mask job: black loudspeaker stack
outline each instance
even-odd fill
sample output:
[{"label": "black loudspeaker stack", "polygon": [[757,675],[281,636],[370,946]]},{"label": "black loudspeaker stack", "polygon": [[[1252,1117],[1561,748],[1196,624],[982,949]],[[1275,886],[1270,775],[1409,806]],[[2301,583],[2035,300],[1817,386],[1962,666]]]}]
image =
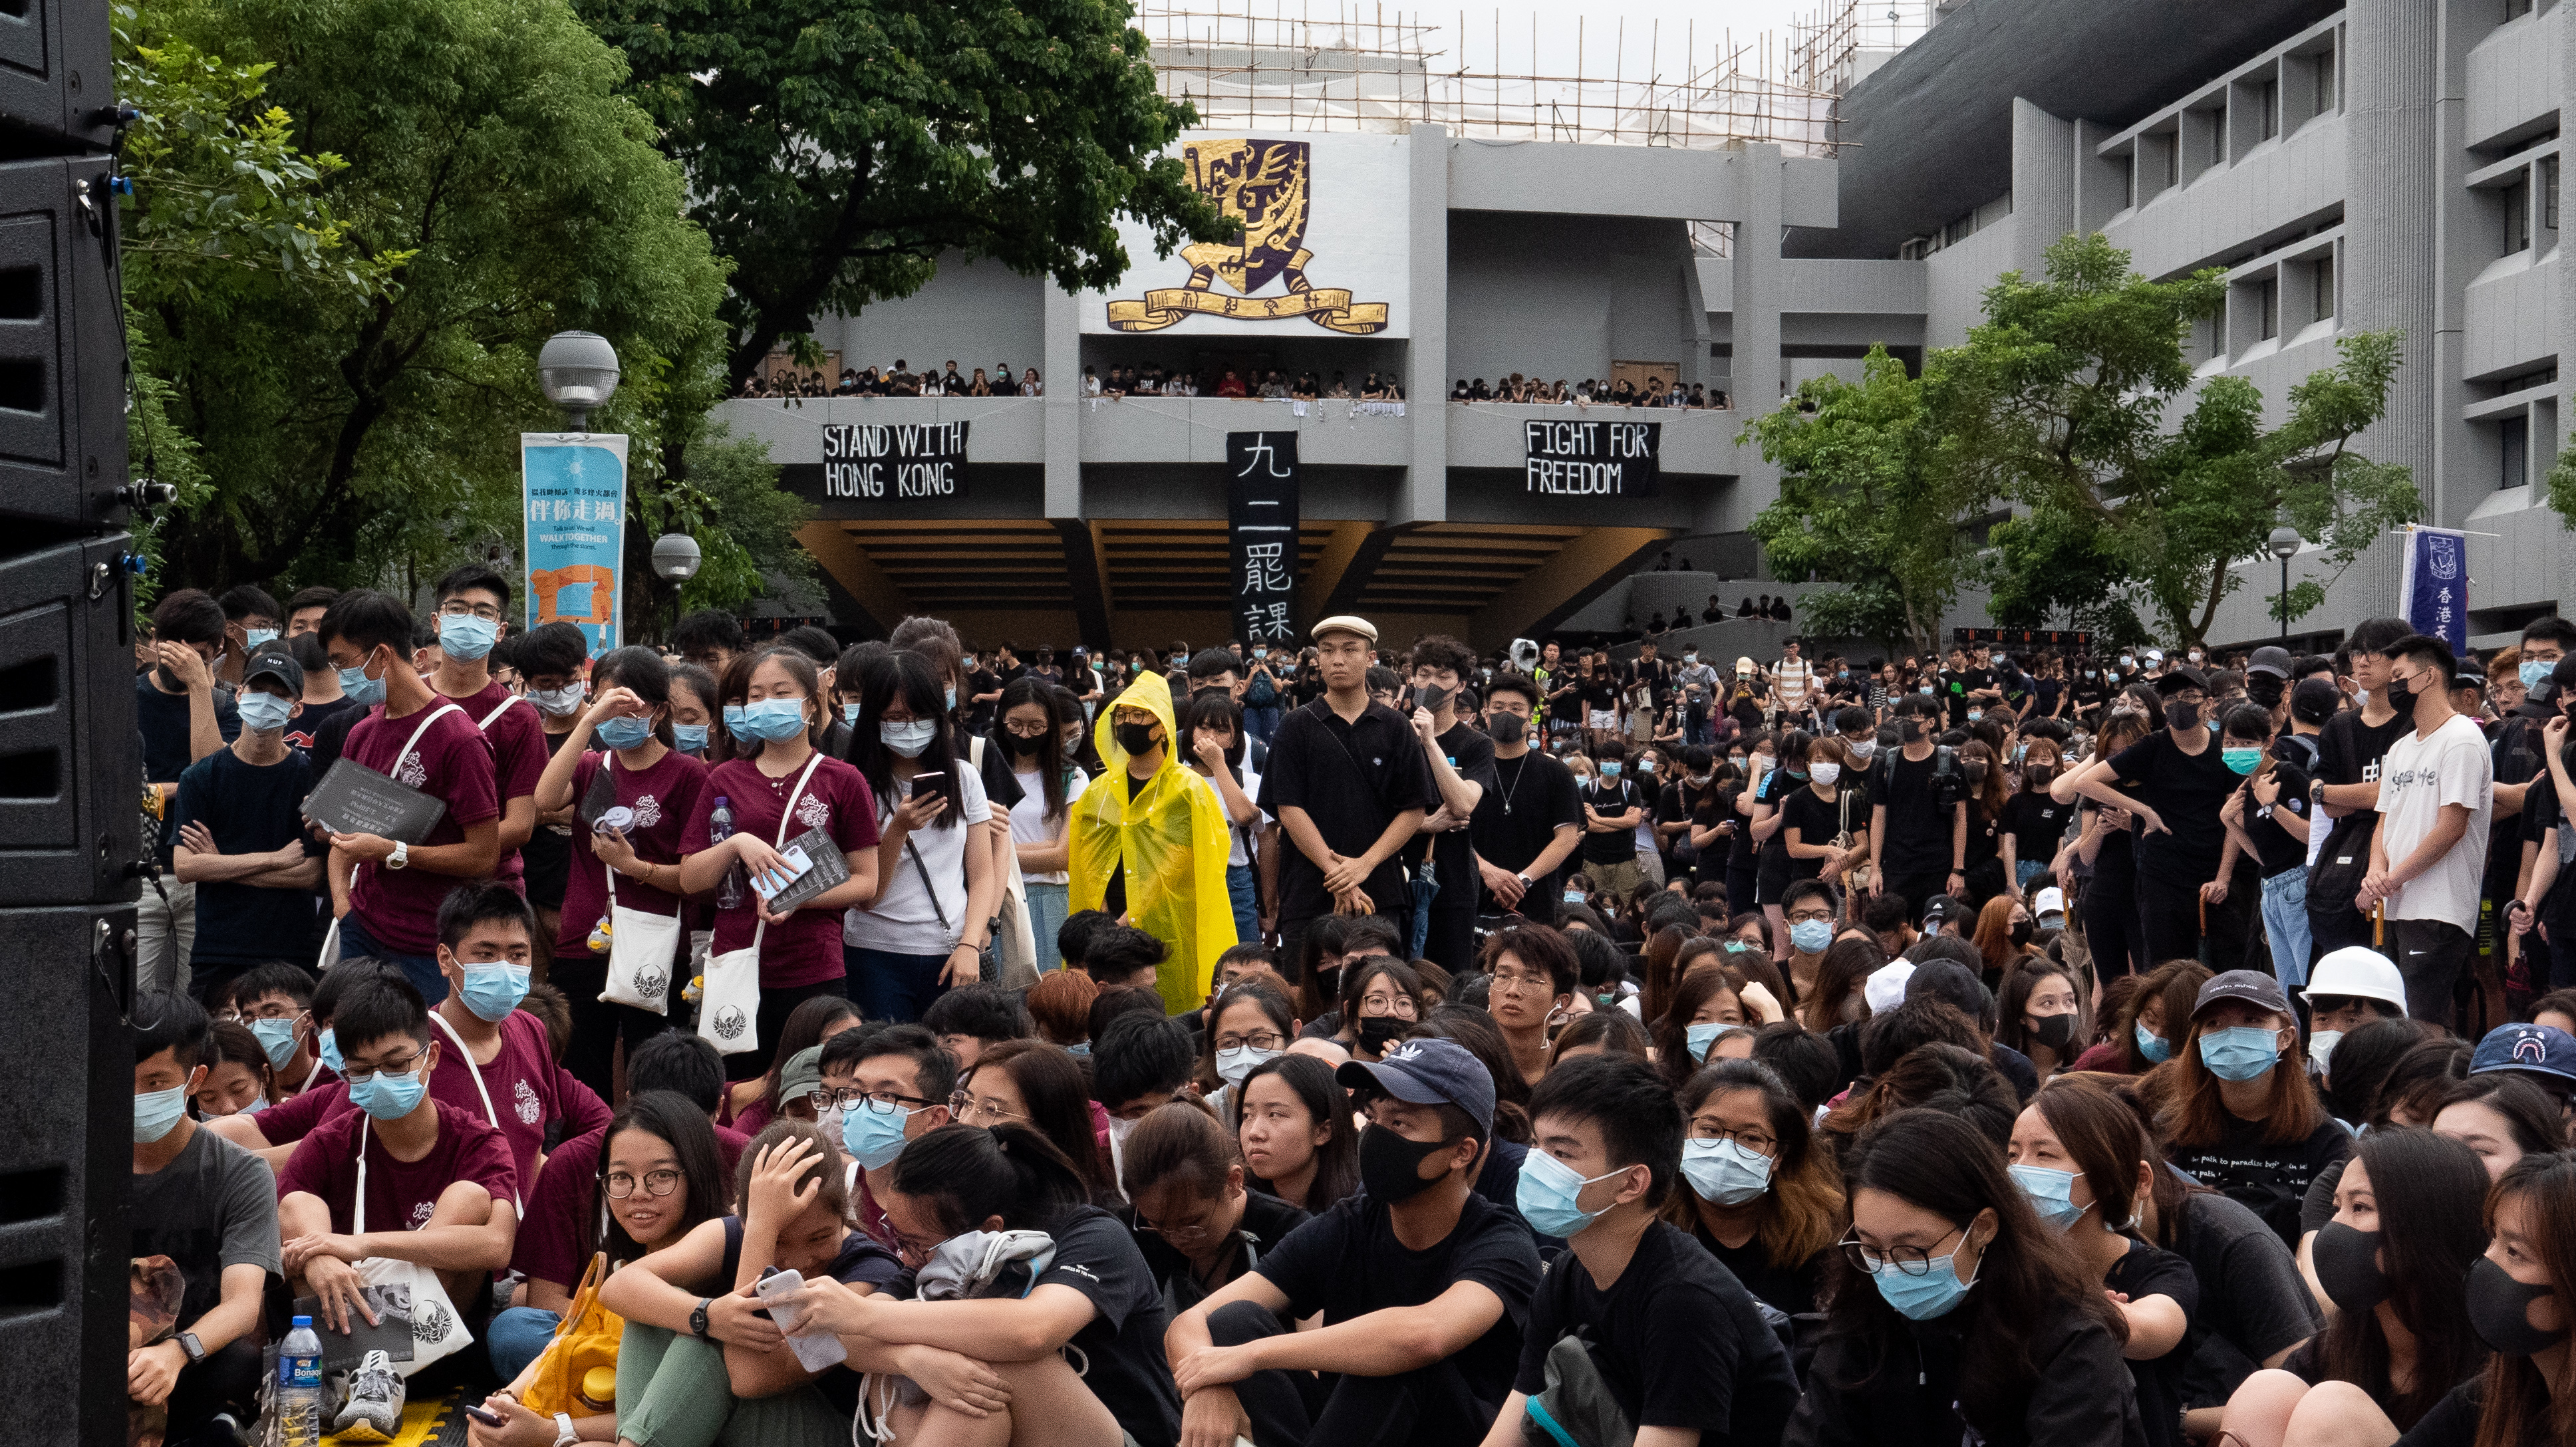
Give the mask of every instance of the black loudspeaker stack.
[{"label": "black loudspeaker stack", "polygon": [[0,0],[0,1103],[0,1363],[0,1442],[108,1447],[124,1442],[129,1170],[131,1067],[125,1023],[132,1003],[141,777],[133,694],[134,616],[128,503],[153,491],[128,476],[113,147],[120,123],[112,88],[109,0]]}]

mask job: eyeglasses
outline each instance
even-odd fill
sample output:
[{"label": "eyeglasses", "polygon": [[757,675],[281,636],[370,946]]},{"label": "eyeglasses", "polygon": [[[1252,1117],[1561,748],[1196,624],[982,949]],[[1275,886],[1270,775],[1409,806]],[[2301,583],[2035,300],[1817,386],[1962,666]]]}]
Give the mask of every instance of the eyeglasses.
[{"label": "eyeglasses", "polygon": [[1024,1115],[1012,1112],[991,1101],[977,1101],[966,1091],[962,1089],[951,1095],[948,1103],[954,1115],[960,1122],[970,1124],[1027,1119]]},{"label": "eyeglasses", "polygon": [[948,1238],[923,1238],[895,1231],[895,1243],[898,1256],[908,1264],[927,1260],[932,1255],[945,1243]]},{"label": "eyeglasses", "polygon": [[1833,916],[1830,910],[1821,908],[1810,908],[1791,913],[1786,916],[1790,923],[1811,922],[1830,922]]},{"label": "eyeglasses", "polygon": [[[676,1169],[658,1169],[645,1173],[640,1183],[648,1196],[657,1198],[670,1196],[685,1173]],[[624,1172],[613,1172],[604,1177],[603,1186],[608,1198],[615,1200],[625,1200],[633,1195],[639,1182],[637,1176]]]},{"label": "eyeglasses", "polygon": [[399,1060],[387,1060],[374,1069],[360,1068],[353,1061],[343,1072],[343,1080],[353,1089],[366,1084],[380,1071],[397,1075],[406,1075],[417,1069],[421,1062],[424,1052],[415,1052]]},{"label": "eyeglasses", "polygon": [[865,1092],[855,1088],[825,1088],[812,1089],[806,1097],[818,1114],[837,1107],[845,1112],[863,1108],[878,1114],[894,1114],[907,1105],[916,1108],[927,1108],[937,1102],[889,1091]]},{"label": "eyeglasses", "polygon": [[1255,1050],[1272,1051],[1280,1049],[1286,1037],[1275,1031],[1264,1030],[1246,1034],[1225,1034],[1217,1037],[1216,1048],[1221,1051],[1248,1047]]},{"label": "eyeglasses", "polygon": [[493,605],[470,605],[460,600],[451,600],[439,607],[439,615],[445,617],[459,617],[472,616],[496,622],[501,618],[501,610]]},{"label": "eyeglasses", "polygon": [[[1931,1269],[1931,1252],[1925,1248],[1909,1246],[1892,1246],[1882,1253],[1858,1242],[1856,1233],[1837,1242],[1852,1269],[1874,1276],[1891,1264],[1902,1274],[1917,1277],[1928,1275]],[[1955,1227],[1936,1242],[1936,1246],[1961,1233],[1962,1228]]]},{"label": "eyeglasses", "polygon": [[1493,991],[1517,992],[1524,988],[1548,991],[1552,985],[1552,978],[1545,974],[1518,971],[1507,969],[1497,969],[1491,976]]},{"label": "eyeglasses", "polygon": [[1410,996],[1400,995],[1393,996],[1373,993],[1363,997],[1360,1003],[1361,1015],[1390,1015],[1406,1019],[1414,1019],[1416,1014],[1415,1002]]},{"label": "eyeglasses", "polygon": [[1690,1139],[1708,1141],[1731,1140],[1745,1148],[1766,1157],[1774,1156],[1778,1147],[1778,1141],[1768,1134],[1758,1130],[1749,1131],[1731,1130],[1721,1127],[1704,1127],[1692,1125]]}]

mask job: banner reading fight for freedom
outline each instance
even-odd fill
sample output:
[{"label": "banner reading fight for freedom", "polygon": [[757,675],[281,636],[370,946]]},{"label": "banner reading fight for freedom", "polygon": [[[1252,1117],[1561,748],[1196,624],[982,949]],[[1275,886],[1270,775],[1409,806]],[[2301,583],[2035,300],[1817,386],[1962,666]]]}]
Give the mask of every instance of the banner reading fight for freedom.
[{"label": "banner reading fight for freedom", "polygon": [[2400,591],[2408,621],[2419,633],[2444,640],[2457,658],[2465,658],[2469,579],[2467,574],[2465,536],[2461,531],[2409,525]]},{"label": "banner reading fight for freedom", "polygon": [[1528,420],[1524,422],[1526,491],[1534,495],[1577,497],[1642,497],[1659,495],[1660,423]]},{"label": "banner reading fight for freedom", "polygon": [[563,621],[581,627],[593,658],[619,646],[622,623],[621,571],[628,436],[620,434],[523,433],[523,549],[527,627]]},{"label": "banner reading fight for freedom", "polygon": [[910,424],[830,424],[820,428],[822,444],[821,496],[825,503],[868,503],[962,498],[965,494],[969,422],[963,420]]},{"label": "banner reading fight for freedom", "polygon": [[1229,541],[1233,575],[1235,632],[1247,642],[1281,644],[1295,639],[1293,593],[1299,561],[1299,469],[1296,431],[1227,433]]}]

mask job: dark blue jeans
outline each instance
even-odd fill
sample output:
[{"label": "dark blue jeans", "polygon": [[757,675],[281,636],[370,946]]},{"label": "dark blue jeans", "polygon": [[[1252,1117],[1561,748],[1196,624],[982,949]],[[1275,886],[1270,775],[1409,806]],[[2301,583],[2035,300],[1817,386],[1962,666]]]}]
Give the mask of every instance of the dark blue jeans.
[{"label": "dark blue jeans", "polygon": [[341,920],[340,955],[342,959],[372,958],[399,966],[420,992],[426,1005],[437,1006],[450,992],[434,956],[400,954],[380,946],[367,933],[353,910]]},{"label": "dark blue jeans", "polygon": [[868,1021],[916,1022],[932,1000],[945,992],[938,979],[947,961],[946,955],[911,955],[845,945],[848,993]]}]

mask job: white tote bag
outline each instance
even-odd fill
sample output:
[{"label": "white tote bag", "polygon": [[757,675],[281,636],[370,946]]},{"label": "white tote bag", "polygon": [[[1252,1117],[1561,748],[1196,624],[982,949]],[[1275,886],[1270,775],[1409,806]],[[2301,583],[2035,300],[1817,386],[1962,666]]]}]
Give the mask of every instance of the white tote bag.
[{"label": "white tote bag", "polygon": [[[744,1053],[757,1048],[756,1027],[760,1004],[760,950],[766,927],[765,919],[757,924],[749,946],[711,956],[704,971],[704,986],[699,1004],[698,1033],[724,1054]],[[803,790],[823,756],[817,750],[783,805],[779,833],[772,848],[783,848]]]},{"label": "white tote bag", "polygon": [[[368,1257],[355,1264],[355,1271],[387,1310],[406,1313],[414,1340],[411,1360],[392,1364],[405,1379],[464,1348],[474,1340],[434,1269],[411,1262],[383,1257]],[[357,1181],[353,1211],[353,1234],[362,1235],[367,1231],[366,1209],[367,1177],[366,1151],[371,1121],[362,1120],[358,1143]]]},{"label": "white tote bag", "polygon": [[[603,863],[609,904],[611,946],[604,990],[597,997],[601,1002],[625,1005],[665,1015],[683,922],[677,912],[669,917],[622,906],[617,899],[619,872]],[[602,768],[613,773],[616,766],[614,752],[605,755]]]}]

